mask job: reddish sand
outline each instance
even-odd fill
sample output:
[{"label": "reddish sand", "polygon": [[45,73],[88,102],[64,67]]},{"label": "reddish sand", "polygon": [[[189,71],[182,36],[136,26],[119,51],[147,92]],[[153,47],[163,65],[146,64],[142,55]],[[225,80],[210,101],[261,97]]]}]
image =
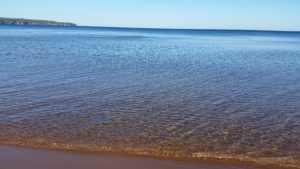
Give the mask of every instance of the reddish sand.
[{"label": "reddish sand", "polygon": [[49,150],[45,150],[25,148],[2,145],[0,145],[0,169],[259,169],[255,167],[237,165],[227,164],[212,164],[206,163],[190,162],[167,160],[151,158],[137,157],[107,154],[90,154],[67,152]]}]

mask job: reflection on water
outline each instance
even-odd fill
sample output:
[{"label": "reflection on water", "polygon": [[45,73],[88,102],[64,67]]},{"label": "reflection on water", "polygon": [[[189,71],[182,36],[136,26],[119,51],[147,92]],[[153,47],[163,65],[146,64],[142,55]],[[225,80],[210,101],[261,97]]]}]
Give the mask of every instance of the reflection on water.
[{"label": "reflection on water", "polygon": [[299,166],[300,150],[300,33],[229,31],[195,31],[134,29],[29,27],[1,27],[0,29],[0,142],[33,145],[45,145],[64,148],[79,148],[85,150],[123,151],[164,156],[176,156],[200,158],[205,157],[241,157],[267,160]]}]

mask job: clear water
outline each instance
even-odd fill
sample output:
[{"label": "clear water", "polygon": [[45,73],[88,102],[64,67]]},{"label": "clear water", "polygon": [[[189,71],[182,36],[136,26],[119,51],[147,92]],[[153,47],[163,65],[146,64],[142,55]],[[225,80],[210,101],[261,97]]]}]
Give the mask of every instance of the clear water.
[{"label": "clear water", "polygon": [[93,151],[113,151],[169,157],[200,158],[205,157],[249,159],[298,166],[300,157],[300,33],[294,32],[225,31],[131,29],[72,27],[68,28],[50,27],[26,27],[0,26],[0,142],[7,143]]}]

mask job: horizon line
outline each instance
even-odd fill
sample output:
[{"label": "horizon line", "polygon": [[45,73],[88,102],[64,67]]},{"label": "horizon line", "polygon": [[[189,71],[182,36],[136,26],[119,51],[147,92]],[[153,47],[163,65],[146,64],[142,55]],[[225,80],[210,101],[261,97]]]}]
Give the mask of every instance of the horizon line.
[{"label": "horizon line", "polygon": [[[29,19],[21,17],[14,18],[12,17],[6,17],[0,16],[0,18],[13,19],[17,19],[36,20],[48,21],[61,22],[65,22],[72,23],[76,25],[75,27],[82,27],[101,28],[107,28],[126,29],[145,29],[164,30],[178,30],[197,31],[252,31],[271,32],[292,32],[299,33],[300,31],[300,30],[285,30],[271,29],[267,29],[243,28],[245,29],[241,28],[179,28],[173,27],[175,28],[167,27],[148,27],[130,26],[118,26],[92,25],[81,25],[71,21],[60,21],[48,19]],[[33,25],[21,25],[24,26],[35,26]],[[22,26],[20,25],[14,25],[17,26]]]},{"label": "horizon line", "polygon": [[[99,26],[81,25],[77,25],[76,23],[76,26],[58,26],[40,25],[0,25],[1,26],[5,26],[10,27],[8,26],[23,27],[62,27],[64,28],[69,27],[77,28],[75,27],[88,28],[96,28],[115,29],[127,29],[154,30],[163,30],[182,31],[240,31],[259,32],[277,32],[296,33],[300,33],[300,30],[278,30],[260,29],[246,29],[232,28],[234,29],[226,28],[169,28],[151,27],[140,27],[114,26]],[[59,21],[58,21],[56,22],[61,22]]]},{"label": "horizon line", "polygon": [[178,30],[195,31],[246,31],[269,32],[289,32],[300,33],[300,30],[279,30],[273,29],[275,30],[267,29],[249,29],[231,28],[176,28],[158,27],[139,27],[121,26],[98,26],[82,25],[78,25],[77,23],[77,26],[70,26],[73,27],[78,27],[95,28],[104,28],[121,29],[136,29],[161,30]]}]

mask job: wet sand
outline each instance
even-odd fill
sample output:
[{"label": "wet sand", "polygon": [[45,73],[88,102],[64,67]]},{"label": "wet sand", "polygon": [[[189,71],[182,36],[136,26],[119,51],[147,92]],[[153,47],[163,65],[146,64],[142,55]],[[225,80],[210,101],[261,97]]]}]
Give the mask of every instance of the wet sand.
[{"label": "wet sand", "polygon": [[0,145],[0,169],[69,169],[138,169],[207,169],[261,169],[253,166],[246,166],[235,164],[227,164],[209,163],[207,162],[203,163],[195,162],[179,161],[159,159],[152,158],[138,157],[127,156],[111,154],[90,154],[70,152],[57,151],[53,150],[35,149],[2,145]]}]

